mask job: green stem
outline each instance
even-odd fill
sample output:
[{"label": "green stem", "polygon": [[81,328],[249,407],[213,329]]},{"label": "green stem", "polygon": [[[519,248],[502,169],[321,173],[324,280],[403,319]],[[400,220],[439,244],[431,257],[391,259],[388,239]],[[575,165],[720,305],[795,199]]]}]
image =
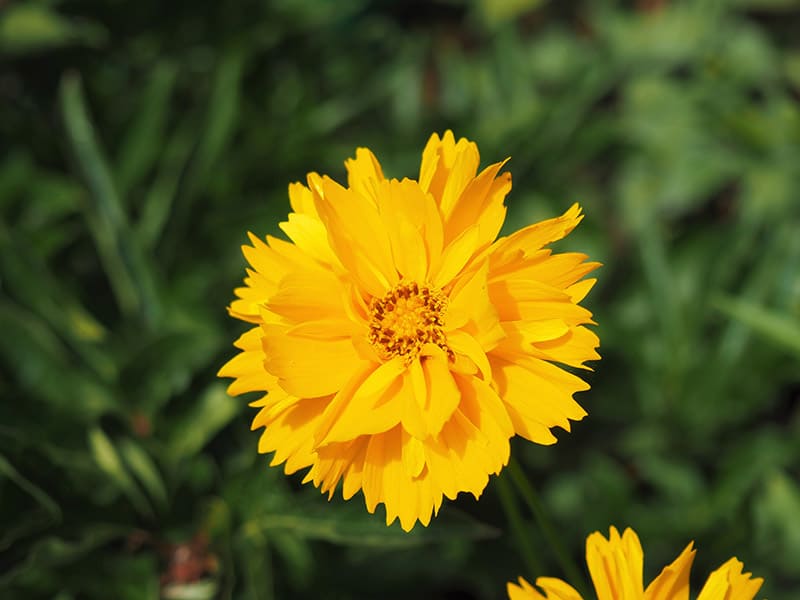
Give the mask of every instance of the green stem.
[{"label": "green stem", "polygon": [[588,587],[584,576],[562,542],[548,516],[543,504],[531,483],[518,463],[512,458],[509,463],[508,469],[512,480],[534,517],[541,531],[554,553],[559,564],[569,583],[585,598],[590,597],[587,593]]},{"label": "green stem", "polygon": [[544,574],[541,564],[536,554],[532,539],[527,533],[528,529],[522,517],[512,488],[505,477],[501,476],[496,479],[496,489],[507,518],[516,543],[522,556],[528,572],[526,578],[533,578]]}]

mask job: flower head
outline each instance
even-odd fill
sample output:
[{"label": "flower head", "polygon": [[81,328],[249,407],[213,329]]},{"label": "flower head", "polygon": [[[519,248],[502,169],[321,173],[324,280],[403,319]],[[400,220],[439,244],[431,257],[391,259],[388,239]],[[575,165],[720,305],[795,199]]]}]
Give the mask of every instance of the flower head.
[{"label": "flower head", "polygon": [[[695,553],[692,543],[645,588],[643,584],[643,552],[638,536],[628,527],[621,536],[616,528],[611,526],[608,540],[599,531],[589,535],[586,544],[586,560],[598,600],[689,600],[689,576]],[[764,581],[760,578],[752,578],[750,573],[743,573],[743,564],[734,557],[711,573],[696,600],[752,600]],[[520,576],[517,584],[508,582],[507,589],[510,600],[583,600],[576,590],[564,581],[554,578],[540,577],[535,581],[542,593]]]},{"label": "flower head", "polygon": [[348,187],[315,173],[288,188],[293,211],[280,226],[291,241],[250,235],[251,245],[242,246],[250,267],[229,313],[254,325],[234,344],[242,351],[222,368],[219,376],[235,378],[229,393],[267,392],[254,406],[259,408],[252,428],[263,428],[258,451],[274,454],[271,465],[284,463],[287,474],[310,466],[305,478],[331,497],[341,480],[345,499],[361,490],[370,513],[383,502],[389,523],[398,518],[407,531],[418,521],[427,525],[444,500],[464,491],[480,496],[491,474],[499,473],[509,458],[509,439],[516,434],[543,445],[555,443],[552,427],[570,428],[570,422],[587,414],[571,397],[590,386],[558,365],[585,368],[584,361],[597,359],[598,337],[584,326],[592,323],[590,312],[578,305],[595,281],[582,278],[599,265],[576,253],[554,254],[544,246],[566,236],[583,218],[576,204],[559,217],[531,225],[507,237],[496,239],[505,218],[504,198],[511,188],[511,178],[497,162],[478,173],[478,146],[447,131],[441,139],[434,133],[424,150],[418,180],[385,178],[375,155],[361,147],[347,163]]}]

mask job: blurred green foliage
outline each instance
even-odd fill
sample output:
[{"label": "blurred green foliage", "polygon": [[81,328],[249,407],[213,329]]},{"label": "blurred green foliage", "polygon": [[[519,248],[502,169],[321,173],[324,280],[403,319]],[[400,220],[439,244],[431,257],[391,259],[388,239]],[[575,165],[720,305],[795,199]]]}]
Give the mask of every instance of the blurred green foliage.
[{"label": "blurred green foliage", "polygon": [[502,598],[509,579],[562,574],[529,515],[525,530],[544,572],[527,573],[493,481],[479,503],[467,497],[446,505],[431,526],[407,534],[366,513],[360,501],[328,500],[258,457],[245,400],[229,398],[214,373],[233,352],[230,344],[243,329],[224,310],[243,274],[245,232],[273,233],[288,210],[286,186],[312,169],[343,178],[343,161],[360,145],[374,149],[389,174],[414,176],[426,136],[449,127],[478,142],[486,164],[510,156],[514,179],[507,230],[558,214],[577,199],[587,219],[560,247],[586,252],[605,263],[588,305],[595,313],[604,356],[580,400],[591,414],[553,448],[515,442],[513,451],[538,488],[566,548],[581,564],[585,536],[612,524],[636,527],[646,549],[646,577],[652,577],[692,539],[697,541],[695,583],[733,554],[766,580],[762,595],[776,600],[800,595],[800,38],[800,2],[794,0],[602,1],[566,3],[527,0],[411,2],[291,0],[181,3],[17,0],[0,2],[0,556],[0,597],[69,599]]}]

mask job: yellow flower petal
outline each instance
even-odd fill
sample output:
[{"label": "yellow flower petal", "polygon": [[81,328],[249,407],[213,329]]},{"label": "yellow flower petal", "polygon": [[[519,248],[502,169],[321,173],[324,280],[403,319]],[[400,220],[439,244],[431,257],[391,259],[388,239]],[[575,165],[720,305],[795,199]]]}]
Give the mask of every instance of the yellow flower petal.
[{"label": "yellow flower petal", "polygon": [[383,434],[370,436],[364,461],[363,480],[362,484],[366,507],[369,512],[374,512],[378,504],[384,501],[386,497],[384,491],[384,476],[388,474],[395,477],[399,477],[398,470],[402,473],[401,465],[402,459],[400,443],[394,439],[400,436]]},{"label": "yellow flower petal", "polygon": [[426,464],[426,457],[425,446],[421,440],[402,430],[402,460],[407,475],[412,478],[418,477],[421,473]]},{"label": "yellow flower petal", "polygon": [[711,573],[696,600],[753,600],[763,583],[763,578],[752,578],[751,573],[743,573],[743,563],[734,557],[730,559],[719,568]]},{"label": "yellow flower petal", "polygon": [[488,475],[498,473],[507,464],[510,448],[508,440],[512,433],[508,420],[503,418],[502,410],[494,400],[492,391],[474,378],[466,381],[459,377],[459,388],[462,393],[463,403],[442,429],[438,439],[428,440],[428,456],[431,475],[447,498],[454,498],[459,491],[468,491],[478,498],[488,482]]},{"label": "yellow flower petal", "polygon": [[[394,263],[400,275],[407,280],[422,282],[427,281],[431,256],[438,257],[441,252],[441,247],[428,247],[426,240],[428,229],[441,231],[441,223],[431,198],[425,195],[417,183],[406,179],[402,181],[393,180],[383,182],[379,189],[380,193],[377,203],[390,240]],[[422,220],[427,215],[431,215],[427,222]]]},{"label": "yellow flower petal", "polygon": [[399,518],[402,528],[407,531],[411,529],[418,518],[424,525],[428,523],[436,505],[426,477],[411,478],[406,474],[402,458],[402,441],[400,428],[396,428],[386,433],[371,437],[366,453],[363,476],[363,490],[367,508],[370,512],[374,511],[378,503],[384,503],[386,508],[386,519],[387,525]]},{"label": "yellow flower petal", "polygon": [[[319,445],[324,445],[328,443],[349,441],[359,436],[385,432],[399,423],[402,417],[402,402],[398,393],[402,383],[400,376],[405,369],[403,362],[398,359],[382,364],[376,368],[372,365],[367,365],[362,373],[356,376],[352,382],[336,396],[324,418],[324,425],[318,433]],[[369,374],[364,378],[363,373]]]},{"label": "yellow flower petal", "polygon": [[289,197],[292,210],[296,213],[318,218],[313,196],[311,190],[301,183],[296,182],[289,185]]},{"label": "yellow flower petal", "polygon": [[392,259],[391,244],[386,230],[377,208],[370,200],[343,187],[326,177],[322,182],[325,197],[317,199],[317,209],[327,230],[330,243],[340,261],[367,291],[373,295],[380,296],[398,281],[397,273]]},{"label": "yellow flower petal", "polygon": [[276,452],[271,462],[271,466],[276,466],[285,462],[285,471],[288,475],[314,463],[315,457],[313,449],[313,432],[317,426],[323,408],[327,401],[323,398],[307,398],[293,403],[272,418],[264,430],[259,441],[258,450],[262,453]]},{"label": "yellow flower petal", "polygon": [[507,592],[510,600],[548,600],[534,588],[523,578],[519,576],[517,584],[510,582],[507,583]]},{"label": "yellow flower petal", "polygon": [[359,147],[356,151],[356,158],[345,160],[345,164],[348,174],[348,187],[377,204],[379,196],[379,189],[380,183],[384,181],[384,176],[380,165],[377,159],[369,149]]},{"label": "yellow flower petal", "polygon": [[693,560],[696,552],[693,548],[693,543],[690,543],[677,558],[660,573],[648,586],[645,592],[644,600],[689,600],[689,576]]},{"label": "yellow flower petal", "polygon": [[411,367],[403,378],[403,382],[399,394],[403,407],[401,421],[402,427],[408,434],[422,441],[428,437],[428,428],[422,412],[427,393],[424,382],[424,374],[420,365]]},{"label": "yellow flower petal", "polygon": [[529,256],[544,246],[564,237],[575,228],[582,219],[580,206],[575,202],[563,215],[528,226],[509,236],[498,240],[494,245],[494,250],[493,254],[498,264],[517,258],[521,254],[525,256]]},{"label": "yellow flower petal", "polygon": [[543,577],[539,577],[536,581],[536,585],[546,593],[543,595],[535,588],[529,584],[526,580],[518,577],[519,585],[509,582],[507,585],[507,590],[510,600],[582,600],[579,594],[568,584],[558,579]]},{"label": "yellow flower petal", "polygon": [[249,392],[274,390],[277,386],[277,379],[264,373],[263,363],[265,359],[262,347],[262,331],[260,327],[255,327],[243,334],[234,344],[243,351],[227,362],[219,371],[217,375],[221,377],[230,377],[236,379],[228,388],[228,393],[235,395]]},{"label": "yellow flower petal", "polygon": [[451,294],[445,322],[446,328],[449,332],[460,329],[469,334],[478,341],[486,352],[492,349],[505,335],[500,323],[496,306],[492,302],[487,290],[488,263],[484,262],[481,266],[464,273],[455,281]]},{"label": "yellow flower petal", "polygon": [[[550,443],[549,429],[557,426],[570,431],[570,420],[580,420],[586,415],[586,411],[572,399],[572,393],[589,388],[582,380],[546,362],[527,359],[523,362],[514,362],[491,355],[490,359],[493,374],[499,395],[503,400],[515,425],[524,426],[525,431],[538,436],[532,440],[541,443]],[[542,426],[549,432],[539,439],[542,434]],[[528,436],[518,429],[517,432],[526,437]]]},{"label": "yellow flower petal", "polygon": [[556,362],[579,368],[587,368],[584,363],[590,360],[596,360],[600,358],[595,349],[599,346],[599,340],[595,334],[583,326],[568,326],[563,320],[553,319],[545,321],[506,321],[501,324],[507,335],[493,352],[499,355],[513,356],[526,355],[552,362]]},{"label": "yellow flower petal", "polygon": [[451,282],[454,277],[461,271],[477,250],[480,238],[479,233],[479,225],[475,224],[462,231],[445,249],[437,263],[432,266],[431,279],[436,287],[443,287]]},{"label": "yellow flower petal", "polygon": [[488,167],[468,184],[448,218],[445,225],[445,239],[448,243],[473,223],[480,223],[478,246],[481,249],[493,242],[502,227],[506,213],[504,202],[505,197],[511,189],[511,173],[504,173],[498,177],[498,173],[507,161],[503,161]]},{"label": "yellow flower petal", "polygon": [[299,270],[285,276],[281,281],[275,292],[265,304],[269,311],[293,323],[331,319],[349,320],[344,303],[346,292],[338,280],[328,272],[311,270]]},{"label": "yellow flower petal", "polygon": [[565,290],[570,297],[571,301],[575,303],[582,301],[593,287],[597,280],[593,278],[582,280],[572,285],[568,286]]},{"label": "yellow flower petal", "polygon": [[446,180],[440,195],[434,192],[434,196],[440,199],[439,203],[441,212],[447,221],[456,209],[462,194],[468,185],[475,177],[479,163],[479,153],[476,145],[461,138],[455,146],[455,157],[449,165],[446,158],[440,160],[440,166],[447,168]]},{"label": "yellow flower petal", "polygon": [[637,535],[628,527],[621,537],[616,528],[612,526],[608,540],[597,532],[589,536],[586,543],[586,558],[589,571],[597,593],[598,600],[641,600],[644,592],[643,583],[643,552]]},{"label": "yellow flower petal", "polygon": [[441,213],[446,217],[452,212],[461,193],[477,171],[479,157],[477,146],[463,137],[456,142],[452,131],[447,130],[441,139],[435,133],[431,136],[423,152],[419,180],[423,190],[430,192],[439,204]]},{"label": "yellow flower petal", "polygon": [[286,221],[278,225],[296,245],[314,259],[326,265],[338,265],[338,261],[329,244],[325,227],[320,219],[306,214],[291,213]]},{"label": "yellow flower petal", "polygon": [[551,254],[548,248],[507,266],[505,276],[525,280],[535,280],[558,290],[566,290],[582,277],[601,265],[596,262],[585,262],[587,255],[575,253]]},{"label": "yellow flower petal", "polygon": [[[502,438],[509,439],[514,435],[514,429],[503,401],[494,389],[487,383],[474,377],[456,376],[455,379],[464,400],[460,406],[465,415],[474,423],[477,429],[498,440]],[[505,447],[505,442],[499,442],[500,446]],[[506,456],[502,460],[507,460]]]},{"label": "yellow flower petal", "polygon": [[343,492],[344,498],[348,499],[361,489],[364,461],[370,436],[363,436],[347,442],[333,443],[316,448],[316,460],[304,479],[303,483],[311,482],[320,489],[322,493],[327,493],[331,499],[340,480],[344,478]]},{"label": "yellow flower petal", "polygon": [[242,251],[246,258],[253,268],[247,270],[248,276],[245,280],[245,287],[236,288],[235,293],[239,300],[233,302],[229,310],[234,317],[256,323],[260,322],[259,314],[262,305],[275,291],[281,277],[292,270],[284,258],[263,241],[251,233],[248,233],[252,245],[242,245]]},{"label": "yellow flower petal", "polygon": [[552,340],[537,342],[533,344],[533,355],[550,361],[564,364],[578,368],[587,368],[584,363],[588,361],[598,360],[600,356],[595,350],[599,344],[599,339],[593,332],[582,326],[570,328],[569,332],[563,336]]},{"label": "yellow flower petal", "polygon": [[536,581],[536,585],[545,591],[547,600],[583,600],[574,588],[565,582],[557,578],[539,577]]},{"label": "yellow flower petal", "polygon": [[425,396],[421,409],[422,418],[425,424],[428,434],[436,438],[444,424],[450,417],[461,399],[458,389],[448,367],[447,357],[440,351],[424,357],[419,361],[424,375]]},{"label": "yellow flower petal", "polygon": [[252,246],[244,245],[241,247],[244,255],[247,260],[254,269],[265,277],[269,277],[272,283],[275,285],[281,276],[290,271],[284,260],[266,243],[250,232],[247,233]]},{"label": "yellow flower petal", "polygon": [[350,341],[338,339],[324,341],[310,338],[288,335],[283,327],[266,325],[264,337],[265,367],[268,372],[278,378],[279,385],[290,394],[302,397],[317,397],[335,393],[340,390],[351,374],[361,368],[362,362],[355,352]]},{"label": "yellow flower petal", "polygon": [[448,345],[455,354],[462,355],[473,363],[485,381],[491,381],[492,377],[491,372],[491,367],[483,347],[477,340],[464,330],[459,330],[448,333],[447,337]]}]

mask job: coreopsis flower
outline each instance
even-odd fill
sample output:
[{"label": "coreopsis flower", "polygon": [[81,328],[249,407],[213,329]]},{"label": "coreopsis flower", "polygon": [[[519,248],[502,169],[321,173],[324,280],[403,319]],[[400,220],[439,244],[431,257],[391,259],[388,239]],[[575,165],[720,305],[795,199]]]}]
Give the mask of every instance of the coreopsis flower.
[{"label": "coreopsis flower", "polygon": [[[586,541],[586,560],[598,600],[689,600],[689,576],[695,553],[692,543],[688,544],[681,554],[656,577],[645,589],[643,583],[643,552],[638,536],[630,527],[620,536],[616,528],[612,526],[608,540],[599,532],[592,533]],[[751,577],[751,573],[743,573],[743,563],[732,557],[709,576],[696,600],[752,600],[762,585],[764,579]],[[583,600],[579,593],[567,583],[557,578],[540,577],[535,581],[541,592],[520,577],[517,584],[508,582],[507,590],[510,600]]]},{"label": "coreopsis flower", "polygon": [[386,178],[375,155],[361,147],[347,163],[348,187],[315,173],[288,187],[292,211],[281,228],[291,241],[252,236],[242,250],[251,267],[228,312],[254,325],[234,344],[242,351],[222,368],[219,376],[235,378],[228,393],[267,392],[254,406],[259,408],[252,428],[263,428],[258,451],[273,453],[271,465],[285,464],[286,474],[310,467],[304,478],[332,496],[340,480],[346,500],[362,490],[368,511],[385,504],[388,525],[399,517],[403,529],[410,530],[418,520],[426,526],[443,501],[465,491],[480,497],[490,474],[498,474],[509,458],[511,436],[518,435],[540,444],[556,443],[553,427],[566,429],[586,414],[572,396],[590,386],[562,366],[580,367],[597,357],[598,337],[587,328],[593,315],[579,304],[596,280],[582,278],[599,265],[578,252],[554,254],[544,246],[566,236],[583,218],[576,204],[560,215],[496,240],[505,217],[504,199],[512,185],[501,161],[478,172],[478,146],[447,131],[441,139],[435,133],[424,148],[418,180]]}]

